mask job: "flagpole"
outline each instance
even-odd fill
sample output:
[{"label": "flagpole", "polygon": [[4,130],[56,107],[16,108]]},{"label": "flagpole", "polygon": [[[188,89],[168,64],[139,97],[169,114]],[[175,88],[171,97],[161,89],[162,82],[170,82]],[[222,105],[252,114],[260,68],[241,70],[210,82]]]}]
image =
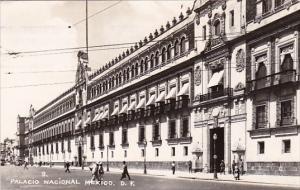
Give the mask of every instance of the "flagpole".
[{"label": "flagpole", "polygon": [[87,59],[88,61],[88,0],[86,0],[86,47]]}]

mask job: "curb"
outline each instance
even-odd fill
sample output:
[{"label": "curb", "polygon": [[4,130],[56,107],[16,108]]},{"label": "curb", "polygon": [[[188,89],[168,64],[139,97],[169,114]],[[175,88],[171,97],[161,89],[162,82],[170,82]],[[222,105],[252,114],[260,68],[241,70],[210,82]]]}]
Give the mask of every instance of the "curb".
[{"label": "curb", "polygon": [[[208,181],[220,182],[237,183],[251,184],[254,185],[254,184],[261,185],[273,186],[284,187],[299,188],[300,186],[300,185],[290,184],[283,184],[266,182],[252,181],[246,180],[240,179],[242,180],[226,179],[219,179],[207,178],[203,178],[195,176],[170,176],[162,174],[146,174],[134,172],[129,172],[133,175],[143,176],[147,177],[162,177],[170,179],[183,179],[181,180],[187,179],[191,180]],[[76,167],[74,167],[70,169],[84,171],[89,172],[89,169],[86,167],[82,170],[83,169]],[[113,171],[109,170],[111,171],[104,171],[107,173],[121,174],[123,172],[119,171]],[[54,166],[51,168],[56,169],[64,169],[64,167],[60,167]],[[42,166],[41,167],[45,168],[49,168],[51,167],[47,166]]]}]

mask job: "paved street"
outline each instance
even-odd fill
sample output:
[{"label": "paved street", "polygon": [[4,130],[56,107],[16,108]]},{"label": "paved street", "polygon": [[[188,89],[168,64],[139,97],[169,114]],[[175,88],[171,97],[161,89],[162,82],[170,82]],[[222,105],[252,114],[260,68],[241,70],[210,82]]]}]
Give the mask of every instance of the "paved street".
[{"label": "paved street", "polygon": [[[91,173],[87,171],[75,170],[71,170],[71,173],[65,173],[62,168],[43,168],[29,167],[29,170],[24,170],[23,167],[11,166],[2,166],[0,171],[1,175],[1,190],[18,189],[95,189],[132,189],[130,190],[139,189],[143,189],[143,188],[156,190],[161,189],[170,189],[174,190],[189,189],[201,190],[212,189],[216,190],[220,189],[225,190],[237,190],[241,189],[246,190],[263,189],[282,190],[295,189],[297,188],[285,187],[281,187],[279,186],[273,187],[269,185],[265,185],[242,183],[218,181],[209,181],[193,179],[171,178],[137,175],[131,175],[132,181],[125,180],[126,185],[122,185],[119,179],[121,174],[113,173],[105,173],[105,182],[101,187],[96,184],[91,185],[87,184],[91,177]],[[29,183],[27,184],[20,184],[22,183]],[[58,183],[60,184],[53,184]]]}]

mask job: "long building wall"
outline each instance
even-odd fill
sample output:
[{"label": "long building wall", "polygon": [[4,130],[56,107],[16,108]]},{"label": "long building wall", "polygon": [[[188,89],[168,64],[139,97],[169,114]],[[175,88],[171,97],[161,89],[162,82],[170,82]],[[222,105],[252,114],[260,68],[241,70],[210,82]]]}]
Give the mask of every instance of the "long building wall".
[{"label": "long building wall", "polygon": [[[175,161],[179,170],[187,170],[187,163],[191,159],[194,171],[212,172],[215,163],[218,171],[220,163],[224,159],[227,172],[231,172],[233,160],[243,167],[248,173],[286,175],[299,175],[300,140],[299,129],[300,114],[299,61],[300,50],[299,45],[299,17],[300,1],[287,1],[282,5],[273,4],[271,13],[261,13],[262,2],[250,3],[243,1],[195,1],[193,9],[188,11],[186,15],[181,15],[114,59],[94,73],[88,75],[79,54],[78,72],[75,86],[38,111],[34,118],[33,142],[34,148],[34,162],[45,162],[59,164],[69,161],[78,166],[84,162],[88,165],[93,162],[100,161],[112,167],[120,167],[122,161],[127,161],[130,168],[144,168],[144,161],[149,169],[170,169],[171,162]],[[284,81],[280,78],[281,66],[286,54],[290,54],[293,61],[292,72]],[[281,117],[285,111],[287,116],[292,115],[287,125],[283,125]],[[285,105],[281,103],[287,100],[291,102],[291,106],[283,109]],[[262,62],[266,68],[258,73]],[[152,40],[160,41],[148,46]],[[262,88],[257,86],[263,78]],[[62,150],[62,139],[64,139],[64,154]],[[281,23],[285,23],[289,28],[284,28]],[[266,76],[259,77],[263,70]],[[56,153],[56,143],[58,143],[58,153]],[[279,21],[274,20],[277,14]],[[51,154],[51,143],[54,149]],[[48,145],[48,154],[45,150]],[[157,124],[159,130],[155,131]],[[262,105],[266,107],[256,108]]]}]

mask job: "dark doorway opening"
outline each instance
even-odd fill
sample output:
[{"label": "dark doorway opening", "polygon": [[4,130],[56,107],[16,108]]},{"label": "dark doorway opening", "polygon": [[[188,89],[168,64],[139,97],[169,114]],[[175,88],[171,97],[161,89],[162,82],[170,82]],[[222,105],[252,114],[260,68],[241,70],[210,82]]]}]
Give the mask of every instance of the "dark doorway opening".
[{"label": "dark doorway opening", "polygon": [[78,148],[78,162],[79,166],[82,166],[82,148],[80,145]]},{"label": "dark doorway opening", "polygon": [[[215,128],[210,130],[210,172],[213,172],[214,170],[214,160],[213,155],[214,157],[214,151],[217,156],[216,163],[216,169],[218,173],[220,170],[220,164],[223,159],[224,161],[224,128]],[[215,134],[217,135],[217,139],[215,141],[215,151],[214,148],[214,142],[213,135]]]}]

